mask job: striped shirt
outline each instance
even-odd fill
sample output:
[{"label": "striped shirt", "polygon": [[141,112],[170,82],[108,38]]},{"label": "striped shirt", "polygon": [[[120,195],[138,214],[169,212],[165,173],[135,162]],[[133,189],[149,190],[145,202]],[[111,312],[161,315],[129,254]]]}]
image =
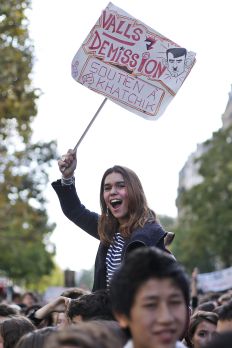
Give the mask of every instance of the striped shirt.
[{"label": "striped shirt", "polygon": [[109,287],[109,284],[113,274],[118,267],[120,266],[121,262],[122,251],[124,244],[124,240],[122,236],[121,236],[119,232],[117,232],[114,237],[113,241],[108,250],[106,258],[106,262],[107,276],[106,274],[107,287]]}]

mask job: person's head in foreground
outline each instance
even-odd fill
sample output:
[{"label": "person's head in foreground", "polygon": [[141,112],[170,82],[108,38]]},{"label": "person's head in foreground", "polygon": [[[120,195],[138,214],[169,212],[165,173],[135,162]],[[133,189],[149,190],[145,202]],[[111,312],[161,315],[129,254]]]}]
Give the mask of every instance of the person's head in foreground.
[{"label": "person's head in foreground", "polygon": [[23,335],[27,333],[35,330],[35,326],[33,325],[29,319],[21,315],[20,315],[13,317],[6,320],[1,323],[0,324],[0,347],[9,348],[14,348],[16,344]]},{"label": "person's head in foreground", "polygon": [[201,311],[199,310],[194,313],[190,319],[189,328],[188,327],[187,337],[185,338],[189,348],[200,348],[205,344],[211,340],[216,331],[218,319],[218,315],[215,313],[211,312]]},{"label": "person's head in foreground", "polygon": [[55,331],[58,329],[55,327],[49,326],[39,329],[37,329],[28,333],[24,334],[19,340],[16,345],[15,348],[43,348],[46,341],[49,336],[50,335]]},{"label": "person's head in foreground", "polygon": [[121,327],[129,330],[132,341],[132,347],[139,348],[172,348],[176,347],[177,341],[185,334],[189,313],[189,281],[187,276],[181,265],[174,260],[172,256],[154,247],[141,247],[131,252],[119,269],[115,272],[110,285],[110,294],[114,313]]},{"label": "person's head in foreground", "polygon": [[204,345],[204,348],[231,348],[232,346],[232,331],[227,331],[225,332],[219,333],[214,336],[211,341]]},{"label": "person's head in foreground", "polygon": [[102,322],[94,321],[87,322],[83,322],[77,325],[66,327],[50,335],[44,347],[45,348],[70,348],[74,347],[79,348],[122,348],[123,346],[121,339],[117,337],[117,336],[113,330]]}]

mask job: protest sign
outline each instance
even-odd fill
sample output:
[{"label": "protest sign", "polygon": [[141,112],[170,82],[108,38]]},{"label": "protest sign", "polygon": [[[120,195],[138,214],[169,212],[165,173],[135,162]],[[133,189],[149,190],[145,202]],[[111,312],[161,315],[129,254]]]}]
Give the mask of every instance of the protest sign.
[{"label": "protest sign", "polygon": [[197,279],[198,284],[198,288],[204,292],[213,291],[215,292],[229,290],[227,289],[232,289],[232,267],[218,271],[207,273],[198,274]]},{"label": "protest sign", "polygon": [[112,4],[113,3],[109,3],[76,54],[72,62],[72,75],[75,80],[92,90],[101,94],[130,111],[150,120],[156,119],[161,116],[167,106],[176,94],[191,70],[195,62],[195,53],[187,51],[187,49],[180,46]]}]

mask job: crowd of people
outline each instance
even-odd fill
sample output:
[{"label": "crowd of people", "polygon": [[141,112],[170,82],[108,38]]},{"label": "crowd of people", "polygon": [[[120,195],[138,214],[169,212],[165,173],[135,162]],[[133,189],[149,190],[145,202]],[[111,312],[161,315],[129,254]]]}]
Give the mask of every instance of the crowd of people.
[{"label": "crowd of people", "polygon": [[73,347],[84,348],[196,348],[232,348],[232,290],[223,293],[193,294],[194,284],[188,276],[183,267],[168,253],[155,247],[141,247],[131,252],[113,274],[108,288],[92,291],[88,291],[81,288],[68,288],[56,298],[44,304],[38,301],[32,292],[25,292],[21,298],[12,297],[12,302],[2,301],[0,305],[0,348],[69,348]]},{"label": "crowd of people", "polygon": [[0,348],[170,348],[232,348],[232,290],[223,293],[197,294],[197,276],[194,271],[191,280],[182,266],[168,248],[174,235],[166,232],[158,222],[155,212],[149,207],[139,178],[131,169],[117,165],[105,171],[100,186],[100,214],[88,210],[81,202],[76,191],[74,174],[76,167],[76,152],[70,149],[58,162],[62,178],[51,184],[58,196],[63,212],[70,220],[99,241],[99,248],[96,256],[93,289],[88,291],[81,288],[71,288],[66,290],[56,298],[46,303],[40,303],[32,292],[26,292],[21,296],[13,295],[11,304],[3,301],[0,305]]}]

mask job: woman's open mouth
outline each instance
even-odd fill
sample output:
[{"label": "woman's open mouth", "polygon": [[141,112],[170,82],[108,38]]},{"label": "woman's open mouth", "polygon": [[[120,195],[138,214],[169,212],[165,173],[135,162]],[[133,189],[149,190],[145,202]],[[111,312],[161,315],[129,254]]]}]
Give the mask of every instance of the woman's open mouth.
[{"label": "woman's open mouth", "polygon": [[122,204],[122,200],[120,199],[113,199],[111,200],[110,201],[110,205],[112,206],[113,210],[114,210],[118,209],[121,205]]}]

